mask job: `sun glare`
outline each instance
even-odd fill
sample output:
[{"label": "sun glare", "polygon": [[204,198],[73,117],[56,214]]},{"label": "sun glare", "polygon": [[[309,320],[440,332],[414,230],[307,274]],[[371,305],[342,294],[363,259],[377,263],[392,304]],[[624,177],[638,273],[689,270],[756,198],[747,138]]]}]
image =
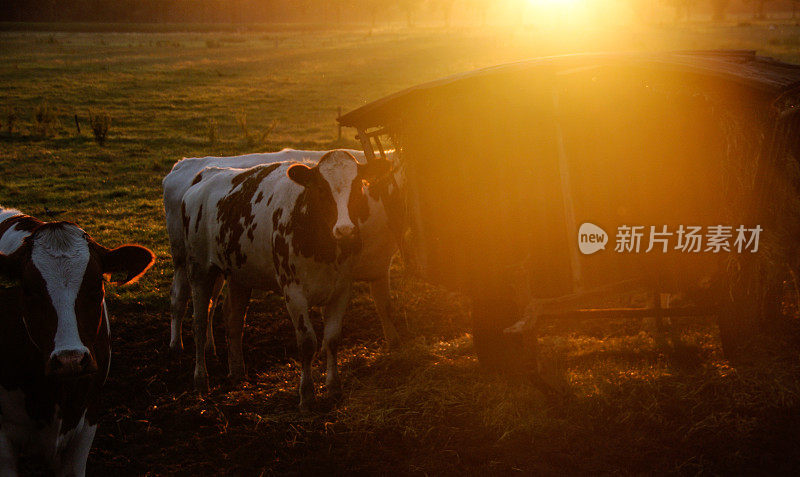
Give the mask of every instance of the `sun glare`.
[{"label": "sun glare", "polygon": [[588,0],[528,0],[529,4],[535,9],[543,11],[549,11],[553,13],[572,13],[577,9],[581,9],[587,7]]},{"label": "sun glare", "polygon": [[560,8],[572,6],[577,5],[575,4],[585,3],[585,0],[529,0],[530,3],[535,4],[540,4],[549,6],[553,8]]},{"label": "sun glare", "polygon": [[587,28],[603,27],[618,22],[626,17],[630,8],[626,8],[625,0],[527,0],[527,16],[530,23],[543,27],[558,28],[570,27]]},{"label": "sun glare", "polygon": [[584,22],[588,18],[589,4],[589,0],[528,0],[529,4],[529,11],[534,14],[532,19],[535,23],[546,24],[572,24]]}]

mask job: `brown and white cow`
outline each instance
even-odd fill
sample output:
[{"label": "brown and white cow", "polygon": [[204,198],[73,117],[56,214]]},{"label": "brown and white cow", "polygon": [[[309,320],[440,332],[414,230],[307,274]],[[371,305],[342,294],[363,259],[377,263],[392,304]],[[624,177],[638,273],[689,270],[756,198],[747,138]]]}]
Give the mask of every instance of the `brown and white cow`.
[{"label": "brown and white cow", "polygon": [[[179,351],[183,349],[181,330],[183,317],[190,299],[190,293],[186,262],[185,237],[181,212],[181,203],[183,196],[203,169],[209,167],[244,168],[289,161],[317,161],[329,151],[283,149],[279,152],[251,154],[227,157],[213,157],[185,158],[177,162],[162,181],[166,226],[170,242],[174,271],[171,289],[171,309],[172,313],[170,346],[172,350]],[[354,273],[355,281],[367,281],[383,330],[384,336],[388,343],[395,344],[399,341],[399,335],[392,319],[389,289],[389,267],[393,256],[398,248],[399,238],[404,228],[404,212],[399,185],[402,181],[402,174],[397,172],[385,176],[368,187],[368,214],[359,225],[363,245]],[[206,352],[215,353],[212,329],[213,310],[209,316],[206,338]],[[345,149],[359,161],[366,162],[362,151]],[[218,282],[212,293],[212,302],[215,302],[222,283]],[[393,153],[389,152],[386,159],[392,161]]]},{"label": "brown and white cow", "polygon": [[321,306],[325,323],[323,347],[327,354],[327,370],[326,383],[329,393],[339,393],[340,387],[336,356],[343,314],[349,301],[354,268],[361,245],[358,226],[360,217],[367,213],[367,197],[361,181],[374,176],[379,164],[359,165],[352,155],[344,151],[331,151],[323,156],[314,167],[291,162],[281,162],[244,169],[205,168],[183,197],[182,212],[188,273],[193,302],[196,361],[194,377],[196,388],[207,389],[204,341],[206,337],[209,303],[215,282],[222,275],[228,280],[229,294],[225,320],[229,339],[229,367],[232,378],[244,377],[244,364],[242,354],[242,328],[252,289],[257,288],[282,292],[294,326],[302,364],[299,406],[306,409],[313,396],[311,365],[317,343],[311,318],[311,307]]},{"label": "brown and white cow", "polygon": [[110,347],[110,327],[104,296],[103,275],[124,272],[123,284],[135,281],[153,264],[154,256],[148,249],[135,245],[127,245],[111,250],[100,245],[73,222],[43,222],[13,209],[0,208],[0,275],[16,283],[14,287],[0,290],[0,475],[16,475],[17,456],[21,452],[39,454],[49,462],[57,475],[83,476],[99,417],[98,396],[109,369]]}]

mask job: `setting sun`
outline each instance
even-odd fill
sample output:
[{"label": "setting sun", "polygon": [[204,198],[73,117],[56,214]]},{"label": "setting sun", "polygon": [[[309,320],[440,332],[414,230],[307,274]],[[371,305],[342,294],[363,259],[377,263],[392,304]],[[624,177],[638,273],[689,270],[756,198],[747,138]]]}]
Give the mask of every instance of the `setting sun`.
[{"label": "setting sun", "polygon": [[537,5],[541,5],[550,8],[558,9],[571,8],[586,3],[586,0],[528,0],[530,4]]},{"label": "setting sun", "polygon": [[631,9],[628,2],[617,0],[600,1],[596,0],[528,0],[524,22],[545,29],[586,29],[603,28],[629,21],[631,13]]},{"label": "setting sun", "polygon": [[532,23],[544,26],[557,26],[586,24],[591,18],[590,12],[593,6],[591,0],[528,0],[529,9],[530,15],[529,19]]}]

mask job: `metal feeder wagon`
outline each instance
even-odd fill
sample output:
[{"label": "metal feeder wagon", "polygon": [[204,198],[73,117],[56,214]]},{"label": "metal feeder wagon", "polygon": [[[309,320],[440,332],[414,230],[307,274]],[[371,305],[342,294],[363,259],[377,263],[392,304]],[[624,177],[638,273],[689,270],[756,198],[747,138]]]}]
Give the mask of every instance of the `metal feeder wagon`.
[{"label": "metal feeder wagon", "polygon": [[[340,125],[356,128],[367,157],[372,161],[390,145],[405,174],[406,256],[428,281],[463,292],[472,299],[475,346],[482,364],[502,366],[517,354],[520,330],[535,334],[547,320],[617,317],[716,316],[724,351],[730,357],[745,356],[759,344],[759,337],[772,334],[795,322],[800,224],[800,166],[800,67],[761,57],[750,51],[694,51],[662,53],[585,54],[542,58],[483,69],[409,88],[339,116]],[[589,222],[607,234],[605,248],[586,255],[580,249],[579,230]],[[699,249],[679,247],[691,226],[703,240]],[[726,247],[716,247],[712,232],[731,232]],[[624,237],[632,230],[642,232],[640,248]],[[737,243],[739,228],[749,233],[749,243]],[[637,294],[651,297],[634,306]],[[662,241],[648,243],[655,232]],[[757,249],[752,238],[758,228]]]}]

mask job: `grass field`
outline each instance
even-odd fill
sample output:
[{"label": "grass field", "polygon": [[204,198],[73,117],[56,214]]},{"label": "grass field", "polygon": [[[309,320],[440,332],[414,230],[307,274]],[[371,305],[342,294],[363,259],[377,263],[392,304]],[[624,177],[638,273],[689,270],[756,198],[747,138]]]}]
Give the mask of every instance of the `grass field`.
[{"label": "grass field", "polygon": [[[292,328],[279,297],[260,294],[252,306],[244,338],[250,381],[240,388],[224,382],[224,347],[219,361],[210,363],[213,391],[204,399],[191,392],[192,359],[168,357],[168,298],[171,273],[159,182],[180,157],[276,150],[284,147],[325,148],[354,145],[352,130],[337,142],[336,115],[405,87],[454,73],[535,56],[585,51],[725,48],[752,49],[788,61],[800,62],[800,26],[765,25],[656,27],[584,32],[568,39],[543,30],[438,30],[314,31],[86,33],[4,31],[0,35],[0,202],[46,219],[44,207],[78,223],[105,246],[138,241],[157,252],[157,264],[141,282],[128,288],[109,287],[114,352],[103,417],[89,465],[92,475],[182,475],[369,472],[406,475],[543,473],[548,474],[796,474],[800,469],[800,384],[794,362],[735,368],[722,359],[715,325],[707,320],[679,321],[683,344],[679,352],[663,352],[636,322],[616,321],[548,330],[542,342],[547,377],[567,392],[560,398],[547,397],[521,379],[482,374],[472,351],[465,305],[456,297],[406,276],[401,263],[392,268],[393,292],[399,315],[414,336],[406,347],[392,352],[381,349],[380,328],[364,289],[360,287],[345,320],[342,359],[345,399],[310,415],[297,413],[298,372]],[[108,142],[102,148],[91,139],[88,112],[107,112],[111,118]],[[39,133],[33,111],[45,104],[54,114],[49,135]],[[246,139],[239,124],[245,117],[250,139]],[[209,124],[216,130],[216,144],[210,139]],[[18,117],[9,133],[10,114]]]}]

